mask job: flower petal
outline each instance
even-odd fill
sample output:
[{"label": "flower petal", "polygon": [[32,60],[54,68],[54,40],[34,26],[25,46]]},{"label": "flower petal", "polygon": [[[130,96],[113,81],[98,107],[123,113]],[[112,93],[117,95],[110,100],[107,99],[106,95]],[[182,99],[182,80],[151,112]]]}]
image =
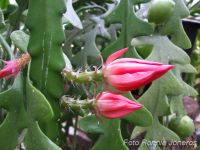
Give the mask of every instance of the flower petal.
[{"label": "flower petal", "polygon": [[159,62],[155,62],[151,61],[138,59],[132,58],[122,58],[115,60],[109,64],[116,64],[117,62],[117,64],[121,63],[119,64],[124,63],[137,63],[141,64],[154,65],[163,65],[163,64]]},{"label": "flower petal", "polygon": [[125,49],[122,49],[114,53],[108,57],[106,61],[106,65],[107,65],[111,62],[119,57],[127,51],[128,51],[128,48],[123,48]]},{"label": "flower petal", "polygon": [[108,65],[107,67],[105,73],[104,71],[105,77],[111,75],[119,75],[127,73],[131,73],[132,75],[132,73],[141,72],[151,71],[160,72],[166,71],[166,72],[175,66],[169,65],[150,65],[134,63],[121,63],[123,64],[118,65],[120,64]]},{"label": "flower petal", "polygon": [[100,113],[107,118],[113,119],[118,118],[124,117],[125,116],[136,110],[140,109],[142,106],[138,106],[137,108],[137,105],[134,109],[130,109],[116,110],[113,114],[113,111],[105,111]]},{"label": "flower petal", "polygon": [[97,112],[101,114],[103,116],[107,118],[119,118],[129,114],[130,113],[136,110],[141,108],[142,106],[142,105],[135,102],[121,95],[118,95],[107,92],[102,92],[96,97],[98,98],[96,102],[96,106]]},{"label": "flower petal", "polygon": [[151,82],[153,78],[153,76],[155,72],[153,71],[149,71],[147,72],[139,72],[131,74],[115,75],[110,75],[108,78],[108,83],[115,88],[119,90],[126,91],[134,90],[139,88]]}]

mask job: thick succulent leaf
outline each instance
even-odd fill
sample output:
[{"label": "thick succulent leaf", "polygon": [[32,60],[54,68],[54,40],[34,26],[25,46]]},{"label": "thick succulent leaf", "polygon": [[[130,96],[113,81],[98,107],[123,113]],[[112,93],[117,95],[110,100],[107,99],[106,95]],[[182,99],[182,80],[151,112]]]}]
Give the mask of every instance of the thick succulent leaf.
[{"label": "thick succulent leaf", "polygon": [[143,108],[140,109],[135,111],[127,116],[122,119],[124,119],[131,123],[134,123],[132,124],[140,126],[144,127],[149,126],[152,124],[152,118],[153,120],[152,114],[148,111],[149,110],[145,108],[145,106],[143,106]]},{"label": "thick succulent leaf", "polygon": [[154,29],[153,26],[144,21],[139,19],[135,14],[133,8],[133,2],[138,3],[138,1],[136,0],[121,0],[117,6],[117,8],[105,18],[106,22],[110,24],[113,23],[121,23],[122,27],[120,34],[117,40],[112,43],[102,51],[102,54],[104,58],[108,57],[111,54],[117,50],[127,47],[129,47],[129,52],[125,54],[125,56],[132,57],[139,57],[137,53],[133,47],[131,45],[131,39],[134,37],[145,35],[148,35],[152,33]]},{"label": "thick succulent leaf", "polygon": [[80,129],[88,133],[103,133],[104,131],[104,126],[102,126],[103,124],[98,121],[95,115],[90,115],[92,116],[88,116],[81,118],[78,124],[79,124]]},{"label": "thick succulent leaf", "polygon": [[83,26],[78,15],[76,13],[74,9],[72,4],[72,0],[65,0],[66,2],[67,12],[62,15],[74,26],[80,29],[83,29]]},{"label": "thick succulent leaf", "polygon": [[174,69],[174,73],[179,80],[181,82],[183,91],[182,94],[184,96],[190,96],[194,97],[198,95],[198,92],[192,87],[188,84],[182,80],[182,73],[194,73],[194,71],[197,71],[192,67],[190,66],[192,65],[176,65],[176,68]]},{"label": "thick succulent leaf", "polygon": [[[74,64],[78,66],[87,66],[88,61],[88,57],[92,57],[96,59],[97,60],[98,60],[100,53],[96,45],[95,40],[98,33],[98,28],[94,28],[96,29],[92,30],[89,32],[80,37],[82,42],[84,42],[84,46],[82,50],[81,50],[73,57],[71,61],[72,61],[72,64]],[[80,61],[77,61],[78,60]]]},{"label": "thick succulent leaf", "polygon": [[38,146],[41,150],[61,150],[61,148],[60,148],[51,141],[49,140],[47,136],[44,135],[39,127],[38,123],[34,123],[29,126],[29,129],[25,138],[25,142],[26,148],[28,150],[38,150]]},{"label": "thick succulent leaf", "polygon": [[30,69],[30,78],[33,82],[33,85],[37,88],[43,93],[50,103],[54,113],[54,118],[50,122],[46,123],[39,122],[42,129],[48,137],[50,137],[53,141],[57,141],[60,132],[58,125],[58,119],[60,114],[59,105],[59,99],[64,92],[64,85],[62,81],[61,73],[60,73],[65,66],[61,45],[64,40],[64,35],[62,27],[62,16],[61,14],[65,12],[65,5],[63,0],[53,1],[55,0],[44,0],[40,1],[30,0],[29,3],[29,8],[27,17],[26,24],[30,31],[30,37],[28,47],[28,51],[32,57]]},{"label": "thick succulent leaf", "polygon": [[165,35],[169,35],[171,38],[172,42],[182,48],[186,49],[191,47],[191,44],[189,39],[187,35],[184,30],[181,19],[190,15],[189,11],[185,4],[184,0],[175,0],[176,4],[175,5],[175,9],[172,16],[171,16],[169,20],[164,26],[161,30],[161,34]]},{"label": "thick succulent leaf", "polygon": [[121,136],[120,125],[120,120],[116,119],[110,120],[105,120],[107,119],[101,121],[103,127],[104,125],[104,131],[98,140],[92,148],[91,150],[100,150],[107,149],[124,150],[128,150],[128,149],[123,140]]},{"label": "thick succulent leaf", "polygon": [[[135,111],[127,116],[126,115],[123,119],[127,120],[129,122],[133,123],[133,124],[138,126],[145,127],[150,126],[152,124],[153,118],[151,112],[149,112],[149,110],[144,107],[146,106],[144,106],[140,109]],[[128,98],[135,101],[136,102],[137,102],[133,97],[131,93],[129,92],[124,95],[127,96],[127,98]]]},{"label": "thick succulent leaf", "polygon": [[174,132],[170,130],[166,127],[160,124],[160,123],[156,117],[153,122],[154,122],[152,126],[146,129],[147,131],[146,137],[145,138],[143,142],[138,149],[141,150],[148,150],[152,148],[152,149],[156,149],[157,150],[161,148],[156,144],[153,144],[154,143],[152,142],[152,144],[150,144],[147,142],[155,141],[163,141],[162,145],[166,144],[167,141],[179,141],[180,139]]},{"label": "thick succulent leaf", "polygon": [[[100,53],[100,52],[96,44],[96,40],[97,36],[105,37],[106,38],[110,38],[110,36],[107,30],[106,29],[104,20],[99,16],[94,16],[96,17],[87,17],[89,18],[85,20],[83,24],[83,30],[74,29],[72,30],[66,30],[66,35],[69,35],[66,40],[64,50],[65,48],[65,52],[71,61],[73,65],[77,66],[78,67],[87,67],[87,65],[99,65],[100,63],[99,57]],[[78,41],[79,43],[83,43],[75,53],[73,49],[71,49],[71,44],[73,44],[77,45]]]},{"label": "thick succulent leaf", "polygon": [[6,9],[9,3],[9,0],[1,0],[0,3],[0,8],[2,9]]},{"label": "thick succulent leaf", "polygon": [[[154,116],[160,116],[167,115],[169,112],[169,108],[168,99],[164,90],[162,87],[160,82],[159,81],[155,81],[151,86],[139,100],[139,102],[143,104]],[[158,105],[155,105],[156,104]]]},{"label": "thick succulent leaf", "polygon": [[[172,43],[167,36],[154,35],[152,36],[144,36],[136,38],[133,39],[131,43],[133,44],[131,45],[138,47],[136,46],[148,45],[152,45],[153,47],[152,54],[151,52],[150,56],[146,59],[154,61],[159,61],[166,64],[171,63],[176,63],[180,64],[185,65],[190,63],[190,59],[188,55],[180,48]],[[173,54],[176,53],[176,55]]]},{"label": "thick succulent leaf", "polygon": [[131,137],[130,139],[134,139],[135,138],[144,132],[146,132],[146,129],[144,127],[136,126],[132,132]]},{"label": "thick succulent leaf", "polygon": [[25,53],[26,51],[27,53],[27,48],[29,40],[29,35],[28,35],[22,31],[21,30],[17,30],[13,32],[12,32],[10,36],[11,39],[16,47],[20,49],[18,50],[20,50]]},{"label": "thick succulent leaf", "polygon": [[[30,36],[22,31],[21,30],[17,30],[13,32],[12,32],[10,37],[16,47],[23,52],[27,52],[27,49]],[[63,55],[65,63],[65,68],[70,69],[68,70],[72,70],[72,66],[70,61],[68,57],[63,53]]]},{"label": "thick succulent leaf", "polygon": [[170,109],[171,113],[173,113],[177,115],[178,116],[182,116],[186,115],[186,113],[184,109],[184,106],[182,100],[182,96],[172,96],[170,99]]},{"label": "thick succulent leaf", "polygon": [[[144,105],[153,115],[154,120],[152,126],[145,128],[146,134],[145,140],[155,141],[166,140],[179,140],[179,137],[173,132],[160,124],[158,120],[158,117],[164,116],[174,112],[177,112],[182,115],[184,114],[184,111],[181,111],[177,105],[180,104],[183,95],[195,95],[195,90],[184,82],[181,77],[181,73],[185,71],[184,66],[190,69],[189,72],[194,72],[195,70],[190,65],[190,59],[188,55],[180,48],[174,44],[166,36],[155,35],[151,36],[143,36],[136,38],[132,39],[132,45],[139,47],[140,46],[149,45],[153,45],[153,50],[147,58],[147,60],[163,62],[162,63],[166,64],[175,64],[175,69],[172,71],[170,71],[165,75],[159,79],[153,82],[149,89],[137,100]],[[138,148],[142,150],[144,149],[148,149],[153,147],[143,144]],[[137,132],[133,130],[132,137],[135,137]],[[160,149],[157,146],[156,149]],[[173,100],[177,100],[173,102]]]},{"label": "thick succulent leaf", "polygon": [[[28,138],[29,134],[34,132],[37,136],[29,138],[29,142],[26,144],[28,150],[31,143],[38,143],[38,145],[34,145],[34,149],[42,146],[44,150],[55,149],[59,150],[59,148],[52,142],[42,133],[37,125],[37,121],[41,121],[45,122],[53,117],[53,112],[50,105],[46,99],[41,92],[34,87],[31,83],[29,79],[25,79],[20,75],[18,75],[14,82],[13,86],[8,90],[0,94],[0,107],[6,109],[8,113],[4,121],[0,126],[0,137],[2,140],[0,140],[0,148],[7,150],[13,150],[18,143],[18,139],[20,143],[24,138]],[[37,129],[32,127],[37,126]],[[3,140],[4,139],[10,139],[8,140]],[[28,130],[25,132],[23,131]]]},{"label": "thick succulent leaf", "polygon": [[[190,64],[190,59],[188,55],[180,48],[172,43],[168,38],[169,37],[156,35],[155,36],[151,36],[147,37],[144,36],[136,38],[132,40],[132,44],[136,46],[147,45],[153,45],[153,49],[151,54],[149,55],[147,59],[153,61],[159,61],[164,63],[165,64],[171,63],[172,64],[177,64],[174,70],[174,74],[176,75],[176,78],[174,78],[174,82],[175,80],[177,81],[173,83],[175,84],[171,84],[172,87],[169,88],[170,91],[175,93],[175,91],[178,90],[180,91],[181,90],[183,95],[184,92],[192,96],[195,96],[196,94],[195,90],[187,84],[181,79],[181,73],[184,72],[189,72],[193,73],[196,71],[195,70]],[[181,84],[181,88],[174,88],[172,85],[176,86],[175,85],[177,86]],[[166,82],[166,83],[162,85],[164,86],[168,84],[165,84],[170,82]],[[186,70],[185,67],[186,67],[190,70],[184,71]],[[165,78],[163,79],[167,79],[168,80],[169,79]],[[176,90],[172,90],[172,89],[176,89]],[[181,93],[179,92],[178,92],[179,94]]]}]

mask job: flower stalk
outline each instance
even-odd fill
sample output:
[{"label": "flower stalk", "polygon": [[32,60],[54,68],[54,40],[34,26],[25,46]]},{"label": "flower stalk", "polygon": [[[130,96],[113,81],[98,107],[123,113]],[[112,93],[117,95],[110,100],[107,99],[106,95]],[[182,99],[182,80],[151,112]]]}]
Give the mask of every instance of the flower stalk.
[{"label": "flower stalk", "polygon": [[97,95],[95,99],[79,100],[75,100],[72,98],[63,96],[61,99],[61,106],[65,108],[67,108],[74,111],[78,111],[83,109],[87,109],[92,111],[93,113],[94,111],[97,116],[102,116],[106,118],[112,119],[119,118],[123,117],[143,107],[141,106],[144,106],[131,100],[121,95],[111,93],[107,92],[102,92]]},{"label": "flower stalk", "polygon": [[67,80],[72,82],[81,83],[85,83],[98,81],[102,81],[103,77],[103,74],[101,70],[94,71],[88,72],[80,72],[82,73],[72,71],[70,70],[64,69],[62,72],[63,77]]},{"label": "flower stalk", "polygon": [[61,106],[65,108],[68,108],[75,111],[78,111],[82,109],[93,109],[95,104],[95,99],[78,100],[76,100],[72,98],[64,96],[61,98]]}]

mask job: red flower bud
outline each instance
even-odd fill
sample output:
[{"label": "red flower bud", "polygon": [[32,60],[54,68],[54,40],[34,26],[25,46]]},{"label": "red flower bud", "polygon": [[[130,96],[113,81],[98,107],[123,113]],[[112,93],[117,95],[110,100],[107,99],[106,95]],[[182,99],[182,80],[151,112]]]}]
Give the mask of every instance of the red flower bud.
[{"label": "red flower bud", "polygon": [[119,57],[123,54],[129,49],[125,48],[116,52],[109,56],[106,62],[105,66],[103,66],[103,71],[104,77],[105,77],[108,84],[117,89],[123,91],[129,91],[137,89],[155,80],[165,74],[166,72],[174,67],[173,65],[164,65],[161,63],[143,60],[131,58],[122,58],[116,59]]},{"label": "red flower bud", "polygon": [[101,92],[103,93],[98,94],[96,98],[95,108],[97,113],[107,118],[113,119],[115,118],[119,118],[127,115],[132,112],[141,108],[142,106],[142,105],[135,102],[123,96],[107,92]]},{"label": "red flower bud", "polygon": [[20,71],[30,60],[31,59],[29,54],[24,54],[19,58],[14,60],[6,61],[2,61],[6,64],[2,70],[0,70],[0,78],[6,77],[7,76],[9,78],[14,76],[18,74]]}]

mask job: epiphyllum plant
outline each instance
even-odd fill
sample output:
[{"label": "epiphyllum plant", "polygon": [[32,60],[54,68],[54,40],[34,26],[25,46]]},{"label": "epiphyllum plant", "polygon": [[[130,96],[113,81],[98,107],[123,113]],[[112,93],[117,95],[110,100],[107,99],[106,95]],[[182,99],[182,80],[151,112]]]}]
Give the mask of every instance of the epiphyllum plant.
[{"label": "epiphyllum plant", "polygon": [[[72,81],[80,82],[99,81],[103,81],[105,80],[107,84],[119,90],[123,91],[127,91],[134,90],[143,86],[165,74],[169,70],[174,67],[171,65],[164,65],[160,63],[130,58],[122,58],[116,59],[123,54],[129,49],[126,48],[121,50],[120,50],[109,56],[107,60],[105,65],[103,65],[102,70],[97,70],[94,72],[86,72],[78,74],[73,72],[71,72],[64,70],[63,73],[64,77]],[[115,94],[108,92],[103,92],[99,94],[94,100],[88,100],[79,102],[75,101],[68,101],[64,100],[62,104],[66,107],[75,108],[89,108],[95,111],[97,115],[103,116],[107,118],[119,118],[125,116],[134,111],[139,109],[143,106],[123,96]],[[0,77],[6,76],[11,77],[17,75],[22,68],[30,61],[30,54],[23,54],[21,57],[15,60],[8,61],[4,61],[6,65],[0,72]]]},{"label": "epiphyllum plant", "polygon": [[[166,72],[174,67],[173,65],[164,65],[160,63],[143,60],[136,59],[132,58],[118,58],[122,55],[129,49],[125,48],[116,52],[109,56],[107,60],[105,65],[103,65],[102,70],[98,70],[90,72],[86,72],[78,73],[68,70],[64,69],[63,72],[63,76],[68,80],[74,82],[83,83],[99,81],[106,82],[107,85],[112,87],[123,92],[137,89],[164,75]],[[110,91],[102,92],[94,99],[90,100],[75,101],[64,97],[62,99],[62,105],[69,108],[74,109],[83,109],[87,108],[95,110],[96,114],[103,116],[107,118],[119,118],[125,116],[134,111],[141,108],[143,106],[125,97],[118,94],[114,94],[114,92]]]}]

